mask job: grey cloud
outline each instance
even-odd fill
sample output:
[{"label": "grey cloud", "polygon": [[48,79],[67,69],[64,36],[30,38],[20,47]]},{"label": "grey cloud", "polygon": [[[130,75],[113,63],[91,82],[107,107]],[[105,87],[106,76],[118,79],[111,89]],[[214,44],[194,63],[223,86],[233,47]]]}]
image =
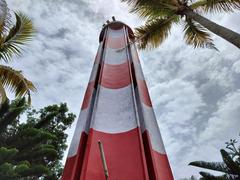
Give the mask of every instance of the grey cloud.
[{"label": "grey cloud", "polygon": [[[185,45],[182,35],[182,29],[178,26],[174,26],[170,36],[161,47],[151,51],[141,51],[140,56],[143,69],[163,138],[173,171],[176,180],[196,173],[200,170],[186,165],[191,161],[204,159],[216,161],[220,159],[219,148],[223,147],[226,140],[237,136],[240,126],[239,122],[240,82],[240,52],[236,47],[216,36],[212,36],[220,52],[207,49],[195,49]],[[35,83],[38,89],[37,93],[33,95],[33,105],[38,108],[52,103],[67,102],[71,110],[78,115],[98,45],[98,36],[103,23],[113,15],[118,19],[133,27],[138,26],[144,22],[128,12],[128,6],[118,1],[102,0],[95,1],[81,0],[43,0],[39,1],[31,0],[8,0],[10,9],[22,10],[32,18],[38,31],[36,38],[30,43],[22,57],[11,64],[17,69],[22,69],[25,75]],[[240,32],[240,27],[235,24],[239,17],[239,12],[228,15],[206,15],[212,20]],[[70,143],[74,126],[68,131],[69,135],[68,143]]]}]

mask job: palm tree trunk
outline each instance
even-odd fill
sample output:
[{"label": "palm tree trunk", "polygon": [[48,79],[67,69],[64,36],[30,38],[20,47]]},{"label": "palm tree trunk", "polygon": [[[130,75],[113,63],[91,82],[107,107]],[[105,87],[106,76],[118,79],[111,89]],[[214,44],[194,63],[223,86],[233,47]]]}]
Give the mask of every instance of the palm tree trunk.
[{"label": "palm tree trunk", "polygon": [[219,36],[238,47],[240,50],[240,34],[237,33],[229,29],[217,24],[202,16],[196,13],[191,10],[185,10],[183,13],[183,14],[197,22],[206,28],[210,31]]}]

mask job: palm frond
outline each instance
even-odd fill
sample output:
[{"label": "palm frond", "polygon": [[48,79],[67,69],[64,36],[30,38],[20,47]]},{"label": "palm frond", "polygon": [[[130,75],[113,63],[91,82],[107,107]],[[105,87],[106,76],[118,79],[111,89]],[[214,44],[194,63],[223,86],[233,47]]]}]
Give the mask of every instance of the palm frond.
[{"label": "palm frond", "polygon": [[233,12],[235,10],[239,10],[240,8],[240,1],[238,0],[199,0],[189,6],[193,9],[197,9],[199,8],[207,12]]},{"label": "palm frond", "polygon": [[173,15],[176,10],[178,9],[177,6],[178,6],[177,1],[173,0],[174,1],[158,0],[159,1],[153,0],[133,0],[135,1],[129,0],[122,0],[122,2],[127,2],[130,6],[130,12],[135,13],[139,15],[139,17],[145,18],[146,17],[164,17]]},{"label": "palm frond", "polygon": [[227,152],[223,149],[221,149],[220,152],[221,152],[222,158],[224,162],[227,166],[231,174],[238,175],[240,176],[240,166],[236,163],[238,162],[234,162],[234,161],[228,153],[229,152]]},{"label": "palm frond", "polygon": [[21,71],[17,71],[13,69],[10,67],[1,65],[0,68],[0,82],[2,83],[3,87],[7,88],[12,92],[14,92],[16,97],[22,97],[26,95],[27,94],[29,99],[28,100],[30,104],[31,100],[30,91],[35,91],[36,89],[32,82],[28,80],[22,75]]},{"label": "palm frond", "polygon": [[138,14],[140,18],[146,18],[150,19],[157,18],[164,18],[169,17],[175,14],[177,7],[170,7],[166,5],[162,5],[158,4],[157,5],[151,4],[153,5],[142,6],[131,9],[131,12]]},{"label": "palm frond", "polygon": [[3,36],[4,34],[8,30],[11,20],[10,21],[11,16],[9,12],[9,10],[7,6],[7,4],[5,0],[1,0],[0,3],[0,36]]},{"label": "palm frond", "polygon": [[224,173],[228,173],[230,172],[229,169],[228,169],[226,164],[222,162],[211,162],[199,161],[195,161],[190,163],[189,164],[189,165],[198,167],[212,170],[219,171]]},{"label": "palm frond", "polygon": [[32,21],[26,16],[23,13],[19,12],[17,13],[15,13],[16,18],[16,22],[15,26],[12,27],[9,32],[8,35],[1,40],[0,49],[0,59],[4,59],[7,63],[15,53],[15,55],[20,55],[21,53],[21,46],[27,43],[33,36],[35,31],[33,25]]},{"label": "palm frond", "polygon": [[6,91],[5,90],[1,82],[0,83],[0,108],[1,106],[7,99]]},{"label": "palm frond", "polygon": [[207,1],[208,0],[200,0],[196,1],[189,5],[189,7],[193,10],[200,8],[202,8],[206,5]]},{"label": "palm frond", "polygon": [[149,5],[159,3],[167,3],[173,5],[179,4],[178,0],[121,0],[121,2],[126,2],[128,5],[136,7],[135,6]]},{"label": "palm frond", "polygon": [[142,49],[150,48],[154,48],[158,46],[167,38],[169,34],[173,23],[174,23],[178,20],[178,16],[171,16],[173,17],[165,18],[159,18],[148,20],[147,21],[145,25],[135,29],[135,34],[136,38],[141,39],[137,42],[139,42],[139,48]]},{"label": "palm frond", "polygon": [[233,175],[226,174],[219,176],[215,176],[209,173],[205,172],[199,172],[199,174],[204,178],[200,178],[200,180],[232,180],[237,179],[237,177]]},{"label": "palm frond", "polygon": [[196,48],[200,47],[203,48],[208,48],[217,50],[210,35],[205,28],[198,23],[195,22],[191,19],[187,18],[186,21],[184,29],[184,37],[186,41],[187,44],[192,45]]}]

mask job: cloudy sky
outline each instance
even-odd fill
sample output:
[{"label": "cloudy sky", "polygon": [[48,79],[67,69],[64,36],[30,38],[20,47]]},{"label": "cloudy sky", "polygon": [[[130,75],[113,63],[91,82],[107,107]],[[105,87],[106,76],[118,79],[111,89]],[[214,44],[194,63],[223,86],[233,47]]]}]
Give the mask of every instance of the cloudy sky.
[{"label": "cloudy sky", "polygon": [[[171,36],[164,42],[162,46],[154,50],[140,52],[141,61],[161,131],[175,179],[179,179],[198,174],[199,169],[187,166],[190,161],[199,160],[217,161],[221,160],[219,149],[225,147],[224,142],[239,135],[240,127],[240,50],[218,37],[214,36],[215,43],[220,52],[206,49],[194,49],[185,45],[183,39],[181,26],[177,26],[172,29]],[[37,93],[33,94],[33,106],[38,108],[54,103],[67,102],[71,111],[78,115],[98,45],[98,36],[103,23],[113,15],[133,28],[144,23],[134,15],[128,13],[128,7],[117,0],[97,0],[93,1],[85,0],[7,0],[11,10],[21,10],[32,18],[38,32],[36,37],[27,47],[21,58],[15,58],[15,62],[11,64],[14,68],[23,70],[25,76],[32,80],[38,89]],[[212,20],[240,33],[240,12],[230,14],[206,15]],[[74,126],[69,132],[69,142],[70,142]]]}]

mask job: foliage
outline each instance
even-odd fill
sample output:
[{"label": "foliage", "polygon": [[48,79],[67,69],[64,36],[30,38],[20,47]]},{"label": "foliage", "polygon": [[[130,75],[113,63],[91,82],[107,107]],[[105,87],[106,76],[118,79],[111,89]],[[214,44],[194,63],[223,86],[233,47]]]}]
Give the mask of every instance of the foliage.
[{"label": "foliage", "polygon": [[205,12],[230,12],[236,9],[240,9],[240,0],[199,0],[197,1],[185,0],[127,0],[120,0],[129,4],[131,8],[130,12],[138,14],[142,18],[146,20],[146,22],[143,26],[136,28],[135,35],[139,42],[139,49],[154,48],[160,45],[167,37],[170,33],[171,27],[175,24],[179,24],[181,19],[184,23],[184,37],[187,44],[191,45],[195,48],[200,47],[205,47],[213,49],[216,49],[212,39],[207,29],[191,18],[187,16],[187,11],[198,12],[200,11]]},{"label": "foliage", "polygon": [[193,9],[200,8],[204,11],[207,12],[232,12],[236,9],[240,10],[240,2],[237,0],[221,0],[223,1],[215,0],[199,0],[191,5],[191,6]]},{"label": "foliage", "polygon": [[[142,38],[139,44],[139,47],[143,49],[147,47],[154,48],[156,47],[164,41],[168,36],[170,32],[171,27],[173,22],[173,20],[172,18],[177,18],[176,16],[171,18],[157,18],[147,22],[144,28],[142,27],[136,28],[136,33],[135,35]],[[147,33],[150,32],[152,33]]]},{"label": "foliage", "polygon": [[204,180],[236,180],[240,179],[240,146],[238,147],[236,147],[236,145],[237,141],[235,139],[231,139],[230,142],[225,143],[227,144],[226,148],[229,150],[227,151],[223,149],[220,150],[223,161],[224,162],[212,162],[198,161],[192,162],[188,165],[190,165],[203,168],[221,172],[224,173],[223,175],[219,176],[215,176],[209,173],[205,172],[200,172],[200,173],[202,177],[201,179]]},{"label": "foliage", "polygon": [[[36,89],[31,81],[27,80],[22,74],[21,71],[14,70],[14,69],[8,66],[0,65],[0,79],[1,85],[5,87],[10,89],[13,92],[15,92],[15,96],[17,97],[21,97],[25,95],[27,92],[28,96],[28,100],[29,102],[31,101],[30,94],[30,90],[34,91]],[[3,93],[5,93],[4,91]]]},{"label": "foliage", "polygon": [[198,179],[194,176],[189,177],[191,178],[184,178],[180,180],[196,180]]},{"label": "foliage", "polygon": [[[24,97],[23,99],[18,99],[10,103],[8,100],[1,106],[0,111],[0,179],[38,179],[50,179],[54,180],[60,178],[62,171],[62,167],[61,160],[63,157],[64,150],[66,149],[66,141],[67,135],[64,131],[70,127],[75,117],[73,113],[68,113],[68,109],[66,104],[52,105],[39,110],[29,109]],[[26,112],[27,118],[24,123],[20,123],[20,115]]]},{"label": "foliage", "polygon": [[184,37],[186,41],[187,44],[192,45],[195,47],[202,47],[215,48],[214,43],[213,45],[213,41],[211,38],[209,34],[205,28],[199,24],[193,21],[192,19],[186,18],[186,24],[185,22],[184,33],[185,31]]},{"label": "foliage", "polygon": [[[1,0],[0,7],[1,12],[0,17],[0,59],[7,63],[13,58],[13,54],[18,56],[21,55],[22,45],[26,44],[33,36],[35,31],[31,19],[27,17],[27,16],[20,12],[15,12],[16,23],[12,23],[11,18],[7,4],[5,0]],[[15,93],[16,97],[22,97],[27,94],[29,98],[29,104],[30,102],[30,91],[34,91],[35,89],[34,85],[22,75],[21,71],[15,70],[8,66],[0,65],[0,88],[1,102],[5,102],[6,98],[5,88],[7,88]]]}]

